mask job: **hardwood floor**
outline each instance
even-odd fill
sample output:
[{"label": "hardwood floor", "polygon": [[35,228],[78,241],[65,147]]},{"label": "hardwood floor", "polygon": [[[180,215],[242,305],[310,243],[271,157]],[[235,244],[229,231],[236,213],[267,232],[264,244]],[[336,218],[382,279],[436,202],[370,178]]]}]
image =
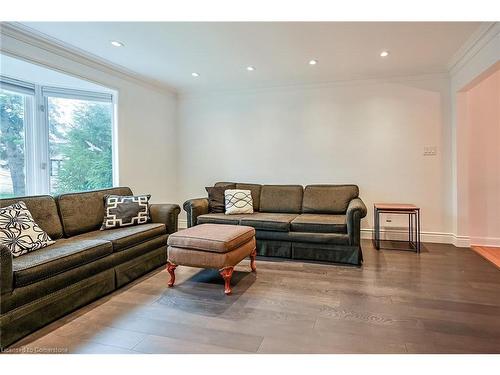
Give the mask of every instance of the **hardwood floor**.
[{"label": "hardwood floor", "polygon": [[152,273],[124,288],[46,327],[14,345],[12,351],[41,352],[59,351],[74,353],[500,353],[500,272],[490,263],[471,250],[442,244],[424,244],[421,255],[409,252],[385,250],[377,252],[369,241],[363,241],[365,262],[362,268],[299,262],[257,259],[257,274],[250,273],[249,261],[245,261],[236,268],[233,278],[233,296],[224,296],[223,281],[216,270],[203,270],[179,266],[176,271],[177,280],[175,288],[167,288],[168,274],[164,269]]},{"label": "hardwood floor", "polygon": [[473,246],[472,249],[482,256],[483,257],[492,263],[499,269],[500,269],[500,248],[498,247]]}]

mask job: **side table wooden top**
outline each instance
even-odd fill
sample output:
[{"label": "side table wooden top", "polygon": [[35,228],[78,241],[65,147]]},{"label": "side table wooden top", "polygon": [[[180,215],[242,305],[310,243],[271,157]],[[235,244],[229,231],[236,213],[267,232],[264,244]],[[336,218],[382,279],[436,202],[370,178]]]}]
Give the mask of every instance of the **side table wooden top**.
[{"label": "side table wooden top", "polygon": [[413,204],[399,203],[374,203],[374,208],[380,210],[385,210],[404,211],[420,209],[415,205]]}]

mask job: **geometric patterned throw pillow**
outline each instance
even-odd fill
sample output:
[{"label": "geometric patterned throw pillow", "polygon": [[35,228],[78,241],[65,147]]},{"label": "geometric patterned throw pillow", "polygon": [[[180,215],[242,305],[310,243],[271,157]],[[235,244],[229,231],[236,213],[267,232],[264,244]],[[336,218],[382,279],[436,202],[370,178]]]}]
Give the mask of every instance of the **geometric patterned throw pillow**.
[{"label": "geometric patterned throw pillow", "polygon": [[32,251],[40,249],[55,243],[48,235],[45,231],[36,224],[30,212],[27,208],[24,202],[21,201],[6,207],[0,208],[0,244],[6,245],[10,250],[13,256],[17,257]]},{"label": "geometric patterned throw pillow", "polygon": [[227,189],[224,194],[225,194],[225,215],[238,214],[242,214],[253,213],[253,201],[252,196],[250,190],[232,189]]},{"label": "geometric patterned throw pillow", "polygon": [[104,198],[105,211],[104,209],[104,218],[101,230],[111,229],[116,228],[147,223],[149,220],[149,206],[148,206],[150,195],[129,196],[107,195]]}]

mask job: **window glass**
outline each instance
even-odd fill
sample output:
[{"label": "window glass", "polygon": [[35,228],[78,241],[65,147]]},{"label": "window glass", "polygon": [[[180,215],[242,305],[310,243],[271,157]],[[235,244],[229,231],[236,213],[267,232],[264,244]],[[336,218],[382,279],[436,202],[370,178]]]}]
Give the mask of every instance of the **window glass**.
[{"label": "window glass", "polygon": [[25,145],[26,111],[30,101],[28,96],[11,91],[0,89],[0,190],[0,198],[24,195],[26,194],[26,168]]},{"label": "window glass", "polygon": [[114,104],[113,95],[108,89],[96,87],[96,92],[73,88],[44,85],[7,76],[0,75],[0,198],[45,194],[56,194],[113,187],[113,122]]},{"label": "window glass", "polygon": [[72,191],[80,191],[111,187],[113,183],[112,160],[112,124],[113,104],[108,102],[85,100],[75,98],[47,97],[47,109],[49,136],[49,191],[53,194]]}]

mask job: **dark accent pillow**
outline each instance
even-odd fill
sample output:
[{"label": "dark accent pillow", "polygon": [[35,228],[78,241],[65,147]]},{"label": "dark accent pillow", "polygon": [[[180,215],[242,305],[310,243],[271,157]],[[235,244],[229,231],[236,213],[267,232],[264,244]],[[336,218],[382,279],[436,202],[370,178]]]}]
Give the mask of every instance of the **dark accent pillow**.
[{"label": "dark accent pillow", "polygon": [[103,230],[135,225],[144,224],[148,222],[150,218],[149,213],[149,200],[151,195],[128,196],[110,195],[106,195],[104,198],[104,218],[103,223],[100,229]]},{"label": "dark accent pillow", "polygon": [[224,192],[228,188],[224,186],[222,187],[205,187],[208,194],[209,206],[209,213],[225,213],[225,199]]}]

